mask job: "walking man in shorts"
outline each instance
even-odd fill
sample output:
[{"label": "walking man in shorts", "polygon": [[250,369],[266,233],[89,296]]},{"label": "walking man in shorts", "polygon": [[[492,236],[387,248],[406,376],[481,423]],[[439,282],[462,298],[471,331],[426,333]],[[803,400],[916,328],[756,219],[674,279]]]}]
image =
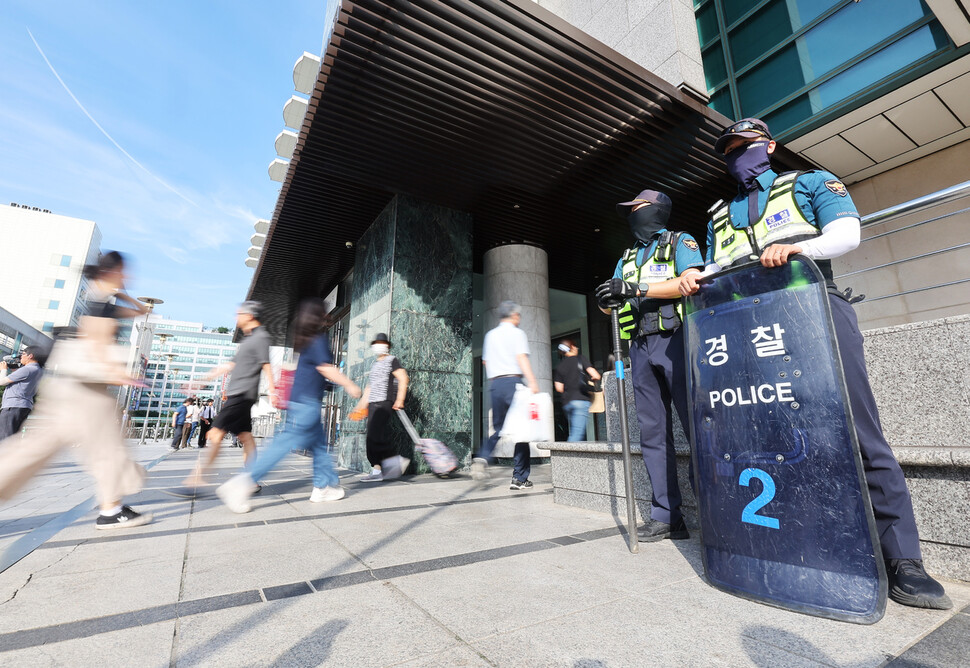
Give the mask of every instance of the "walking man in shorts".
[{"label": "walking man in shorts", "polygon": [[270,337],[260,321],[261,303],[254,301],[248,301],[241,304],[237,310],[237,327],[245,334],[232,361],[217,367],[205,377],[204,382],[231,371],[226,400],[207,433],[207,453],[201,458],[195,470],[183,483],[189,487],[197,487],[203,484],[202,475],[218,456],[225,433],[232,433],[238,438],[244,449],[244,460],[248,465],[255,456],[256,451],[252,431],[251,409],[258,400],[259,381],[262,373],[267,380],[272,405],[278,408],[278,401],[269,357]]}]

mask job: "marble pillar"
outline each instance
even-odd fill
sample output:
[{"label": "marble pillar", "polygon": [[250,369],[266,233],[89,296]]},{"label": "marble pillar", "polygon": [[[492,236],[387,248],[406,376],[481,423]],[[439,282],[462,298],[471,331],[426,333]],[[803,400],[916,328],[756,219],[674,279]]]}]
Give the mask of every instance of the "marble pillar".
[{"label": "marble pillar", "polygon": [[484,254],[484,319],[486,332],[499,324],[498,308],[502,301],[512,300],[521,306],[521,321],[519,326],[528,336],[530,352],[530,361],[541,391],[552,395],[552,369],[551,356],[548,269],[547,253],[540,248],[528,245],[512,244],[495,247]]},{"label": "marble pillar", "polygon": [[[392,353],[398,357],[411,378],[405,409],[422,437],[440,440],[454,451],[463,467],[470,461],[472,405],[472,216],[420,201],[406,195],[396,195],[358,242],[351,294],[351,308],[348,333],[348,375],[363,388],[375,358],[370,354],[370,342],[378,332],[387,333],[392,343]],[[367,470],[365,422],[352,422],[344,418],[337,443],[339,465],[355,470]],[[398,452],[412,459],[411,472],[424,472],[429,469],[421,456],[414,457],[413,445],[396,419],[390,429]],[[356,402],[344,396],[344,415]]]}]

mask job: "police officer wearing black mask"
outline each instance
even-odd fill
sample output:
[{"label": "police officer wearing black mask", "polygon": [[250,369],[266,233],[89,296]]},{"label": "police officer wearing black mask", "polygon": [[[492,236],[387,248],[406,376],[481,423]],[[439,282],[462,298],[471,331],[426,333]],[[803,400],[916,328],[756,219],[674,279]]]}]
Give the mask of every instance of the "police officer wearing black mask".
[{"label": "police officer wearing black mask", "polygon": [[688,538],[689,534],[681,513],[681,502],[672,432],[669,426],[672,422],[671,405],[672,399],[684,429],[688,434],[687,394],[680,306],[679,277],[698,272],[703,262],[697,243],[689,234],[669,231],[666,226],[671,212],[671,200],[665,193],[645,189],[634,200],[617,204],[617,211],[628,223],[637,242],[618,262],[613,278],[600,285],[596,292],[599,307],[607,314],[610,308],[619,308],[620,336],[629,342],[636,410],[640,429],[641,452],[653,491],[650,517],[637,533],[640,542]]},{"label": "police officer wearing black mask", "polygon": [[[889,597],[900,604],[925,608],[948,609],[953,606],[941,585],[924,571],[918,532],[906,480],[883,434],[865,366],[862,335],[847,295],[836,290],[830,260],[858,247],[860,239],[860,218],[844,184],[827,171],[777,173],[771,169],[770,158],[776,147],[765,122],[749,117],[724,130],[714,147],[716,152],[724,154],[728,171],[739,184],[738,194],[730,203],[717,210],[708,225],[706,274],[758,258],[765,267],[783,266],[791,255],[803,254],[816,261],[829,287],[829,298],[851,409],[863,460],[867,484],[889,578]],[[680,293],[689,295],[697,293],[699,273],[682,278]]]}]

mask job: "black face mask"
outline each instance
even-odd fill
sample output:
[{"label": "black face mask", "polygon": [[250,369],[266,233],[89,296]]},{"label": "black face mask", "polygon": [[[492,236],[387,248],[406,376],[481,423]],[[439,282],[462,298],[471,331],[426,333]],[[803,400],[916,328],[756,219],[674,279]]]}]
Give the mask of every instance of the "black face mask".
[{"label": "black face mask", "polygon": [[627,218],[632,234],[640,241],[647,243],[655,235],[665,228],[669,217],[669,209],[660,205],[650,204],[628,213]]},{"label": "black face mask", "polygon": [[744,144],[736,148],[725,156],[726,166],[728,172],[741,186],[745,192],[750,192],[755,185],[756,178],[771,168],[769,155],[767,151],[769,141],[758,141]]}]

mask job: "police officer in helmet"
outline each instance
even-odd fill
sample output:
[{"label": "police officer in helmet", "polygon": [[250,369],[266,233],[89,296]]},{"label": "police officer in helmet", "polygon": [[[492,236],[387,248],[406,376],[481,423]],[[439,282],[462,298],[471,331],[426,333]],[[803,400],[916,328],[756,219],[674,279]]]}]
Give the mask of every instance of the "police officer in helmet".
[{"label": "police officer in helmet", "polygon": [[689,234],[667,230],[672,201],[665,193],[645,189],[634,200],[617,204],[617,212],[627,221],[637,243],[626,251],[616,266],[614,277],[597,287],[596,295],[600,308],[607,314],[610,308],[619,308],[620,336],[629,342],[635,400],[640,431],[641,452],[653,490],[650,517],[638,531],[638,540],[642,542],[688,538],[689,534],[681,512],[681,500],[673,441],[671,404],[672,400],[686,434],[689,421],[680,306],[679,277],[699,272],[703,262],[697,243]]},{"label": "police officer in helmet", "polygon": [[737,197],[717,210],[708,224],[706,268],[703,274],[686,275],[679,282],[682,295],[697,293],[699,277],[757,258],[766,268],[783,266],[793,254],[801,254],[814,259],[826,279],[838,345],[876,523],[889,578],[889,597],[901,604],[926,608],[949,609],[952,605],[942,586],[924,571],[915,517],[904,476],[883,434],[865,366],[862,337],[848,296],[835,289],[830,260],[856,248],[860,241],[860,218],[844,184],[830,172],[820,171],[777,173],[771,168],[770,157],[777,147],[765,122],[748,117],[725,129],[715,144],[715,151],[724,155],[728,171],[739,184]]}]

